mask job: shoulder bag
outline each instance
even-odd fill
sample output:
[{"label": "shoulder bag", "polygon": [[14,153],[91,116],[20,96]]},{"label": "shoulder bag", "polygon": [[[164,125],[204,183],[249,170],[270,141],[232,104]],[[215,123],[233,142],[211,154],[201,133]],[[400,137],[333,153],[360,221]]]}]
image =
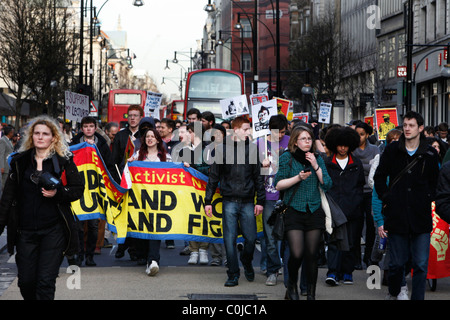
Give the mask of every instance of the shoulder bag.
[{"label": "shoulder bag", "polygon": [[296,186],[294,191],[290,197],[290,198],[287,204],[282,200],[277,201],[274,209],[271,215],[268,220],[269,225],[273,226],[272,236],[273,236],[275,240],[283,240],[285,232],[284,229],[284,217],[287,210],[292,200],[298,189],[301,182],[298,182]]}]

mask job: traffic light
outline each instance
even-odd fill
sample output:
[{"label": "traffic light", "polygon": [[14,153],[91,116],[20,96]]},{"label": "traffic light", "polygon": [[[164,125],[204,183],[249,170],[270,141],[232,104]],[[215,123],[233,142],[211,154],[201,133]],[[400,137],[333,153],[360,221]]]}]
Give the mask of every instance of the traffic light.
[{"label": "traffic light", "polygon": [[91,97],[92,91],[92,90],[91,86],[83,84],[78,84],[76,88],[76,93],[84,95]]},{"label": "traffic light", "polygon": [[[397,82],[397,105],[403,105],[406,103],[407,93],[407,84],[405,80]],[[417,104],[417,88],[414,82],[411,87],[411,106],[416,106]]]}]

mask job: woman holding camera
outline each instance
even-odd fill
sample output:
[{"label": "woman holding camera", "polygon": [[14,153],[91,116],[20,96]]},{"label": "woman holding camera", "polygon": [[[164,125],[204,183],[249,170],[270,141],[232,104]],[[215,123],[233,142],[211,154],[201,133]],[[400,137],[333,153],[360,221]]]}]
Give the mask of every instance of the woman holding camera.
[{"label": "woman holding camera", "polygon": [[22,146],[17,154],[13,155],[10,164],[11,168],[0,203],[0,234],[7,225],[8,239],[8,252],[13,255],[15,246],[17,252],[15,260],[18,268],[18,285],[24,300],[54,300],[56,278],[65,254],[69,258],[78,251],[75,219],[70,207],[70,203],[81,198],[84,190],[84,182],[77,169],[68,146],[56,121],[46,116],[39,116],[31,121],[26,130]]},{"label": "woman holding camera", "polygon": [[290,251],[290,256],[288,262],[288,270],[289,276],[287,292],[287,298],[298,301],[298,273],[304,257],[303,266],[306,270],[307,286],[307,300],[314,300],[318,269],[317,259],[320,242],[322,238],[322,233],[325,228],[325,214],[321,207],[321,199],[319,187],[326,191],[331,188],[332,183],[326,169],[325,163],[321,156],[315,153],[314,140],[314,134],[309,127],[298,125],[293,128],[288,145],[289,152],[284,152],[281,156],[279,162],[279,170],[276,176],[275,184],[278,191],[284,191],[284,201],[288,201],[294,192],[296,192],[285,215],[285,229]]}]

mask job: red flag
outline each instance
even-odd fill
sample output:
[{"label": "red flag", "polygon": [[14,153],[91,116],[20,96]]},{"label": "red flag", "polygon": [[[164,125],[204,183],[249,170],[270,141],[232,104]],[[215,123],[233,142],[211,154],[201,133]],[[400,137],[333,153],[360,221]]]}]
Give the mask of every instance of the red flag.
[{"label": "red flag", "polygon": [[127,145],[126,145],[124,157],[125,157],[124,162],[127,163],[127,160],[134,154],[135,146],[132,140],[131,141],[131,136],[128,137]]},{"label": "red flag", "polygon": [[433,226],[433,230],[431,234],[431,238],[429,260],[428,272],[427,279],[436,279],[448,277],[450,276],[450,252],[448,251],[449,247],[449,224],[442,220],[435,212],[435,206],[434,201],[432,206]]}]

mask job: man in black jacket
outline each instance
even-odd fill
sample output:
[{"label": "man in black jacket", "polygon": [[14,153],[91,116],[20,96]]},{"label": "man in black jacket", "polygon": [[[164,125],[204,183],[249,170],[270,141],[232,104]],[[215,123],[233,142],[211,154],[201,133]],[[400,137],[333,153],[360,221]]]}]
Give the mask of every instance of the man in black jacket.
[{"label": "man in black jacket", "polygon": [[[265,201],[265,193],[264,180],[260,173],[261,165],[258,159],[257,146],[249,141],[250,123],[246,117],[238,117],[232,122],[236,140],[227,139],[227,143],[216,149],[216,160],[211,166],[210,173],[205,195],[205,213],[211,217],[214,212],[212,204],[214,194],[219,183],[222,197],[223,237],[226,251],[228,267],[228,279],[224,286],[237,286],[240,274],[236,246],[236,241],[238,234],[238,226],[245,240],[240,259],[244,267],[245,276],[248,281],[253,281],[255,276],[252,263],[257,233],[255,217],[263,212],[263,205]],[[256,192],[256,206],[254,204]]]},{"label": "man in black jacket", "polygon": [[[423,134],[424,126],[424,121],[422,116],[416,112],[410,111],[404,116],[403,133],[399,140],[388,145],[382,155],[374,179],[376,192],[383,201],[383,213],[385,217],[384,231],[388,234],[390,259],[389,268],[389,290],[388,299],[395,299],[400,292],[401,284],[405,271],[405,265],[411,254],[413,274],[411,299],[424,300],[427,274],[430,242],[430,233],[432,229],[432,222],[431,203],[435,198],[436,188],[439,172],[439,162],[437,152],[428,145]],[[402,170],[415,160],[415,165],[406,171]],[[389,176],[389,186],[386,184]]]},{"label": "man in black jacket", "polygon": [[[95,118],[88,116],[81,119],[81,132],[74,137],[69,145],[75,145],[83,142],[87,142],[96,145],[98,149],[106,167],[115,181],[118,177],[115,168],[112,162],[112,157],[111,152],[106,140],[98,133],[96,132],[97,124]],[[93,220],[82,221],[80,222],[79,235],[79,252],[78,257],[80,266],[85,256],[86,257],[85,266],[97,266],[93,258],[96,246],[98,235],[98,219],[91,219]],[[86,247],[84,244],[84,225],[87,224],[87,234]]]}]

